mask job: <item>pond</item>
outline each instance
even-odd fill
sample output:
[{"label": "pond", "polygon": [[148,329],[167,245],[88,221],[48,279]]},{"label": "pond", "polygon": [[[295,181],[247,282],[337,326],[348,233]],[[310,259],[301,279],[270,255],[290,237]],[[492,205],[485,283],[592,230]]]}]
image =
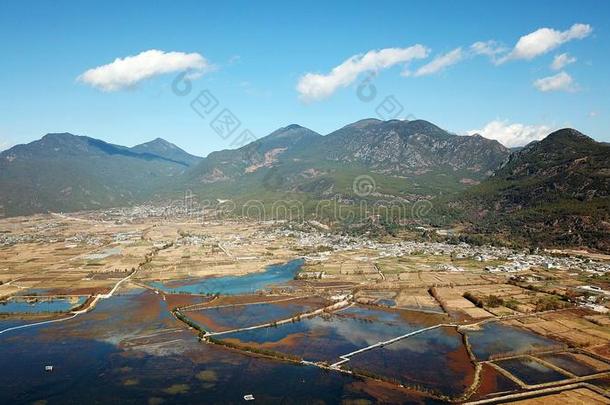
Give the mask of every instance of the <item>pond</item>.
[{"label": "pond", "polygon": [[491,395],[502,393],[506,394],[516,392],[520,390],[520,386],[515,382],[510,379],[489,364],[482,364],[480,385],[478,391],[468,400],[474,401],[488,398]]},{"label": "pond", "polygon": [[77,296],[79,297],[59,298],[38,298],[34,299],[14,298],[4,302],[0,302],[0,313],[11,314],[57,313],[70,311],[70,310],[83,304],[88,297],[86,296]]},{"label": "pond", "polygon": [[469,330],[466,332],[475,355],[480,360],[488,360],[490,356],[510,353],[511,354],[518,354],[537,349],[541,349],[559,345],[559,343],[553,340],[522,329],[501,324],[493,321],[482,326],[480,330]]},{"label": "pond", "polygon": [[[102,301],[93,311],[72,320],[0,335],[0,363],[6,366],[4,372],[0,372],[0,403],[20,404],[45,403],[50,404],[83,403],[83,398],[92,403],[150,404],[169,403],[204,403],[215,404],[242,403],[244,394],[252,394],[261,403],[374,403],[381,399],[393,403],[426,404],[435,402],[419,394],[337,373],[329,373],[315,367],[300,366],[242,354],[213,345],[201,344],[193,332],[184,329],[182,324],[169,315],[161,296],[149,291],[133,290]],[[52,373],[44,370],[45,365],[54,365]]]},{"label": "pond", "polygon": [[388,340],[415,330],[436,324],[441,323],[443,318],[434,315],[395,310],[371,308],[357,305],[332,314],[303,319],[297,322],[284,324],[273,327],[231,333],[218,338],[235,344],[292,355],[311,361],[324,361],[333,362],[338,361],[339,356],[378,342]]},{"label": "pond", "polygon": [[312,311],[323,307],[327,305],[326,301],[319,297],[313,297],[311,298],[290,300],[273,303],[255,303],[235,305],[228,305],[183,312],[187,317],[201,326],[204,330],[212,332],[224,331],[268,323],[274,321],[291,318],[299,314]]},{"label": "pond", "polygon": [[286,263],[267,266],[265,271],[248,274],[241,276],[211,277],[198,280],[191,280],[175,283],[167,284],[163,282],[152,282],[148,285],[167,293],[213,294],[217,293],[226,295],[247,294],[262,290],[274,285],[285,283],[294,279],[304,263],[304,259],[297,259]]},{"label": "pond", "polygon": [[420,386],[446,396],[457,397],[461,395],[474,380],[474,366],[470,360],[461,336],[453,327],[441,327],[399,341],[388,345],[370,350],[353,356],[344,366],[355,371],[378,376],[384,379],[408,386]]},{"label": "pond", "polygon": [[565,375],[557,371],[552,369],[541,363],[529,357],[519,357],[519,358],[497,361],[496,364],[506,370],[525,383],[531,385],[553,382],[569,378]]},{"label": "pond", "polygon": [[[552,364],[577,376],[584,376],[597,373],[601,371],[591,364],[588,364],[583,361],[581,361],[574,355],[570,353],[555,353],[550,355],[538,356],[538,357],[547,362]],[[588,358],[585,356],[580,355],[582,359],[586,359],[590,362],[601,363],[601,362]],[[601,369],[604,370],[603,363]],[[606,371],[609,368],[605,367]]]}]

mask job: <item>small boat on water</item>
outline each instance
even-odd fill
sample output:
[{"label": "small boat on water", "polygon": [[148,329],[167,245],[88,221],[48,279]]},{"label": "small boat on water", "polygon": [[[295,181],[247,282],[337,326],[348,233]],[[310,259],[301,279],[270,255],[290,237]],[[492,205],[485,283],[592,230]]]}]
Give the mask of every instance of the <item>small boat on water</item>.
[{"label": "small boat on water", "polygon": [[246,394],[248,395],[244,395],[244,400],[249,401],[251,401],[255,399],[253,395],[251,394]]}]

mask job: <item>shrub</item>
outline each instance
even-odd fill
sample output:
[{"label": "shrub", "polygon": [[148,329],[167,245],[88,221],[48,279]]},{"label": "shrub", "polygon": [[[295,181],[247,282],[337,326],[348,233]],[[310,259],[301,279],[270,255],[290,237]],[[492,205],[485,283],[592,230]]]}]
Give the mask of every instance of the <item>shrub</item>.
[{"label": "shrub", "polygon": [[464,298],[470,301],[476,306],[480,308],[483,308],[483,301],[478,298],[471,293],[469,292],[465,292],[463,295]]},{"label": "shrub", "polygon": [[514,310],[518,310],[518,308],[519,302],[516,300],[512,298],[511,298],[504,303],[504,306],[510,309]]},{"label": "shrub", "polygon": [[485,303],[487,307],[494,308],[503,305],[504,303],[503,299],[497,296],[493,295],[490,295],[486,298]]},{"label": "shrub", "polygon": [[564,308],[565,304],[557,296],[549,296],[547,297],[543,297],[539,298],[535,303],[535,307],[536,311],[546,311],[559,309]]}]

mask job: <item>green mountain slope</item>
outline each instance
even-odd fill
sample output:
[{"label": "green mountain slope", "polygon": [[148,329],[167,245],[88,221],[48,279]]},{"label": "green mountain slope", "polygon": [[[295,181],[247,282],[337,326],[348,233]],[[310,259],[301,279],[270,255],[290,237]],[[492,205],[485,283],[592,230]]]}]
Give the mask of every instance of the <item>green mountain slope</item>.
[{"label": "green mountain slope", "polygon": [[601,250],[610,250],[610,145],[597,142],[573,129],[562,129],[551,134],[540,142],[535,142],[512,154],[493,176],[467,191],[455,206],[466,211],[472,225],[471,231],[493,234],[509,239],[514,237],[543,244],[596,247]]},{"label": "green mountain slope", "polygon": [[96,139],[64,133],[59,134],[48,134],[41,139],[26,145],[18,145],[0,154],[0,203],[3,207],[5,215],[11,216],[41,212],[82,210],[129,204],[145,200],[170,180],[179,177],[188,169],[189,165],[174,155],[166,157],[104,142]]},{"label": "green mountain slope", "polygon": [[134,146],[130,150],[137,153],[144,154],[150,154],[171,160],[178,163],[182,163],[188,166],[193,166],[201,161],[202,157],[195,156],[190,154],[173,144],[161,138],[156,138],[155,140]]},{"label": "green mountain slope", "polygon": [[[512,152],[497,142],[478,136],[460,136],[452,134],[426,121],[381,121],[368,118],[346,126],[325,136],[298,125],[287,126],[238,149],[215,152],[204,158],[198,158],[161,139],[130,148],[106,143],[96,139],[68,134],[49,134],[27,145],[19,145],[0,153],[0,204],[8,216],[50,211],[73,211],[180,198],[190,191],[201,200],[232,199],[237,206],[253,199],[271,207],[277,200],[298,200],[309,214],[321,201],[332,200],[344,207],[360,207],[363,201],[370,207],[392,201],[407,207],[422,199],[431,200],[434,208],[425,219],[437,223],[454,224],[457,220],[467,225],[466,233],[513,242],[533,242],[540,245],[585,246],[610,251],[610,145],[597,142],[573,129],[561,129],[544,139]],[[358,182],[364,178],[364,188]]]},{"label": "green mountain slope", "polygon": [[509,150],[497,142],[477,136],[459,136],[451,134],[426,121],[383,121],[368,119],[348,125],[326,136],[321,136],[305,128],[295,125],[280,129],[268,136],[239,149],[213,153],[190,171],[187,182],[182,185],[201,195],[222,198],[242,198],[266,200],[280,197],[302,199],[338,198],[348,203],[363,197],[354,192],[354,181],[361,175],[371,176],[374,184],[367,198],[412,200],[459,192],[487,177],[509,154]]}]

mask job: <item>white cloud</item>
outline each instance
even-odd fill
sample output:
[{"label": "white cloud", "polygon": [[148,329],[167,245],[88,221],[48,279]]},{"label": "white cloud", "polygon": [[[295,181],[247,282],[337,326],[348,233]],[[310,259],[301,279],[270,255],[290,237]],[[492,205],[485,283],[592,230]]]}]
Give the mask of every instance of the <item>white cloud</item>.
[{"label": "white cloud", "polygon": [[355,55],[349,58],[339,65],[335,67],[327,74],[307,73],[300,78],[297,85],[297,90],[302,100],[307,101],[313,101],[322,99],[331,95],[337,90],[342,87],[346,87],[355,81],[360,74],[367,71],[378,71],[389,68],[397,64],[406,63],[412,60],[426,58],[430,50],[423,46],[418,44],[413,46],[405,48],[389,48],[378,50],[372,50],[364,54]]},{"label": "white cloud", "polygon": [[510,147],[523,146],[534,140],[540,140],[547,136],[552,131],[552,127],[545,125],[526,125],[518,123],[514,123],[510,124],[507,120],[494,120],[485,125],[482,129],[468,131],[469,135],[479,134],[488,139],[495,139],[505,146]]},{"label": "white cloud", "polygon": [[495,41],[490,40],[488,41],[480,41],[473,43],[470,47],[470,52],[475,55],[482,55],[487,56],[495,63],[499,55],[504,53],[508,50]]},{"label": "white cloud", "polygon": [[462,52],[462,48],[457,48],[447,53],[438,56],[430,62],[419,68],[413,75],[417,77],[422,76],[429,75],[440,72],[446,68],[459,62],[464,58],[464,53]]},{"label": "white cloud", "polygon": [[590,111],[587,115],[589,116],[587,117],[594,118],[598,116],[598,112],[596,111]]},{"label": "white cloud", "polygon": [[197,53],[167,52],[156,50],[148,50],[136,55],[116,59],[111,63],[90,69],[78,76],[77,80],[104,91],[115,91],[133,87],[141,81],[166,73],[182,71],[190,71],[193,78],[210,71],[214,68],[203,56]]},{"label": "white cloud", "polygon": [[557,55],[555,56],[551,65],[551,69],[556,70],[560,70],[564,68],[566,66],[572,63],[576,62],[576,58],[571,56],[567,53],[562,53],[564,54]]},{"label": "white cloud", "polygon": [[546,53],[569,41],[576,39],[582,39],[590,35],[593,30],[591,26],[587,24],[575,24],[566,31],[560,31],[549,28],[541,28],[531,33],[521,37],[511,52],[498,62],[501,63],[511,60],[521,59],[530,60],[538,56]]},{"label": "white cloud", "polygon": [[533,84],[538,90],[543,92],[560,91],[565,91],[572,92],[577,90],[577,87],[574,82],[572,77],[564,71],[563,71],[555,75],[535,80]]}]

